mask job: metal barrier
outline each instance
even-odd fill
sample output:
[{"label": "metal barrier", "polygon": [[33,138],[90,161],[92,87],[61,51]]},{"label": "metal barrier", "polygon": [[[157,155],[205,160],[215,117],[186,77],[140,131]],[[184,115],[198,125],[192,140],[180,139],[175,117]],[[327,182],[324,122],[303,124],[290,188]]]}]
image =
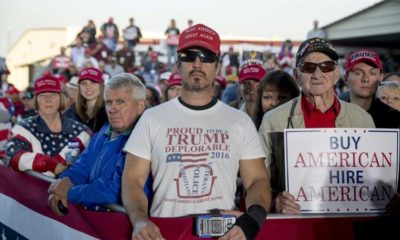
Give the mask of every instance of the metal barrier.
[{"label": "metal barrier", "polygon": [[[356,217],[376,217],[381,216],[384,214],[378,213],[345,213],[337,214],[333,213],[327,214],[317,214],[313,213],[309,214],[305,213],[301,214],[281,214],[276,213],[272,214],[268,214],[267,219],[297,219],[308,218],[306,219],[315,218],[333,218]],[[32,170],[27,170],[29,171],[25,171],[26,174],[50,183],[54,182],[56,179],[54,178]],[[126,210],[122,205],[116,204],[109,204],[104,206],[114,212],[125,213],[126,215]]]},{"label": "metal barrier", "polygon": [[[0,216],[0,232],[5,229],[5,236],[15,239],[17,233],[29,239],[93,239],[89,236],[99,239],[127,239],[131,237],[132,227],[123,207],[115,204],[107,205],[114,211],[104,212],[88,211],[78,205],[69,204],[69,215],[59,216],[53,213],[47,204],[47,190],[50,182],[54,181],[55,179],[34,171],[20,172],[13,171],[1,165],[0,168],[0,205]],[[309,214],[293,215],[269,214],[265,223],[257,236],[257,240],[272,239],[298,240],[302,239],[315,240],[320,239],[331,240],[338,239],[342,240],[365,239],[359,236],[369,236],[367,231],[378,231],[380,235],[384,231],[397,228],[392,226],[399,222],[379,222],[378,214]],[[192,216],[173,218],[150,218],[160,229],[166,239],[189,240],[198,238],[192,233],[194,221]],[[378,239],[387,239],[379,235]],[[79,238],[76,234],[81,234]],[[84,238],[82,234],[87,234]]]}]

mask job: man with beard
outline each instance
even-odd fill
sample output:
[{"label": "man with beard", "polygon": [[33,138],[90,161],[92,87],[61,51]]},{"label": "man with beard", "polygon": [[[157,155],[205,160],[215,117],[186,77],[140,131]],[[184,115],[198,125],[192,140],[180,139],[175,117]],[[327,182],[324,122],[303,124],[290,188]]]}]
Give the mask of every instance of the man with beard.
[{"label": "man with beard", "polygon": [[127,153],[122,182],[122,199],[134,228],[132,239],[163,239],[158,227],[148,219],[148,202],[143,187],[150,170],[154,177],[153,188],[155,192],[149,215],[153,217],[177,217],[195,214],[207,214],[213,209],[226,210],[235,210],[234,198],[236,189],[236,178],[239,171],[247,194],[246,199],[247,212],[243,214],[236,211],[228,212],[238,216],[235,225],[220,239],[254,239],[264,222],[270,203],[270,187],[264,160],[264,156],[254,124],[246,114],[230,107],[212,97],[213,93],[213,82],[220,68],[219,58],[220,54],[220,39],[218,33],[205,25],[197,24],[185,30],[180,36],[178,48],[178,59],[177,64],[182,81],[182,93],[179,97],[147,110],[139,121],[124,149]]}]

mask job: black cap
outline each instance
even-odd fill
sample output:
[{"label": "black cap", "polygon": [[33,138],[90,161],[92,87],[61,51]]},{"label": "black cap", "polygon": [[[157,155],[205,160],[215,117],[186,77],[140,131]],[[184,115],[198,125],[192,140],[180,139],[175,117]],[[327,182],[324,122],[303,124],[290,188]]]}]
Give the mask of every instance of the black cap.
[{"label": "black cap", "polygon": [[300,46],[296,55],[296,65],[297,67],[301,60],[302,59],[309,54],[315,52],[320,52],[325,54],[331,58],[334,61],[338,60],[339,56],[338,54],[329,41],[319,38],[312,38],[303,42]]}]

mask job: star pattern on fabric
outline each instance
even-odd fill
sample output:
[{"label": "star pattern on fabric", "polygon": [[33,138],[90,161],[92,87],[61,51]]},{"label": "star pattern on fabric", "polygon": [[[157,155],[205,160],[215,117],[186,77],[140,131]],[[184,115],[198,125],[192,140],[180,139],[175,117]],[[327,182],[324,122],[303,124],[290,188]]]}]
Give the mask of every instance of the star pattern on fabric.
[{"label": "star pattern on fabric", "polygon": [[[41,125],[39,129],[38,123],[34,118],[29,118],[24,121],[20,121],[20,125],[31,133],[41,144],[43,151],[46,155],[53,156],[59,154],[63,148],[67,146],[69,141],[73,138],[77,137],[80,133],[86,129],[83,124],[75,121],[72,121],[67,129],[63,129],[60,133],[54,133],[46,131],[42,132],[40,129],[47,129],[42,127]],[[8,155],[14,155],[21,150],[32,151],[30,144],[32,144],[18,139],[12,139],[8,146]]]},{"label": "star pattern on fabric", "polygon": [[17,151],[22,150],[29,150],[29,149],[28,145],[24,142],[18,139],[16,139],[7,143],[6,147],[7,155],[13,155],[17,153]]}]

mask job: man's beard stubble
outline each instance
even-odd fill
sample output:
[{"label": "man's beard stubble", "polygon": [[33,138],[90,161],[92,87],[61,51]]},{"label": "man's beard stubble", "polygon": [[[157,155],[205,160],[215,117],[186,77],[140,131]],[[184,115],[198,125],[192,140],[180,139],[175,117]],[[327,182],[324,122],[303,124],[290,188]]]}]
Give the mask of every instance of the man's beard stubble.
[{"label": "man's beard stubble", "polygon": [[[202,86],[200,84],[200,79],[196,77],[194,77],[194,83],[192,84],[187,81],[182,80],[182,86],[185,90],[190,91],[196,92],[200,92],[210,87],[208,86],[210,85],[206,85]],[[191,77],[194,72],[197,72],[203,75],[205,79],[206,78],[207,78],[206,74],[204,72],[197,70],[193,70],[189,73],[189,77]]]}]

